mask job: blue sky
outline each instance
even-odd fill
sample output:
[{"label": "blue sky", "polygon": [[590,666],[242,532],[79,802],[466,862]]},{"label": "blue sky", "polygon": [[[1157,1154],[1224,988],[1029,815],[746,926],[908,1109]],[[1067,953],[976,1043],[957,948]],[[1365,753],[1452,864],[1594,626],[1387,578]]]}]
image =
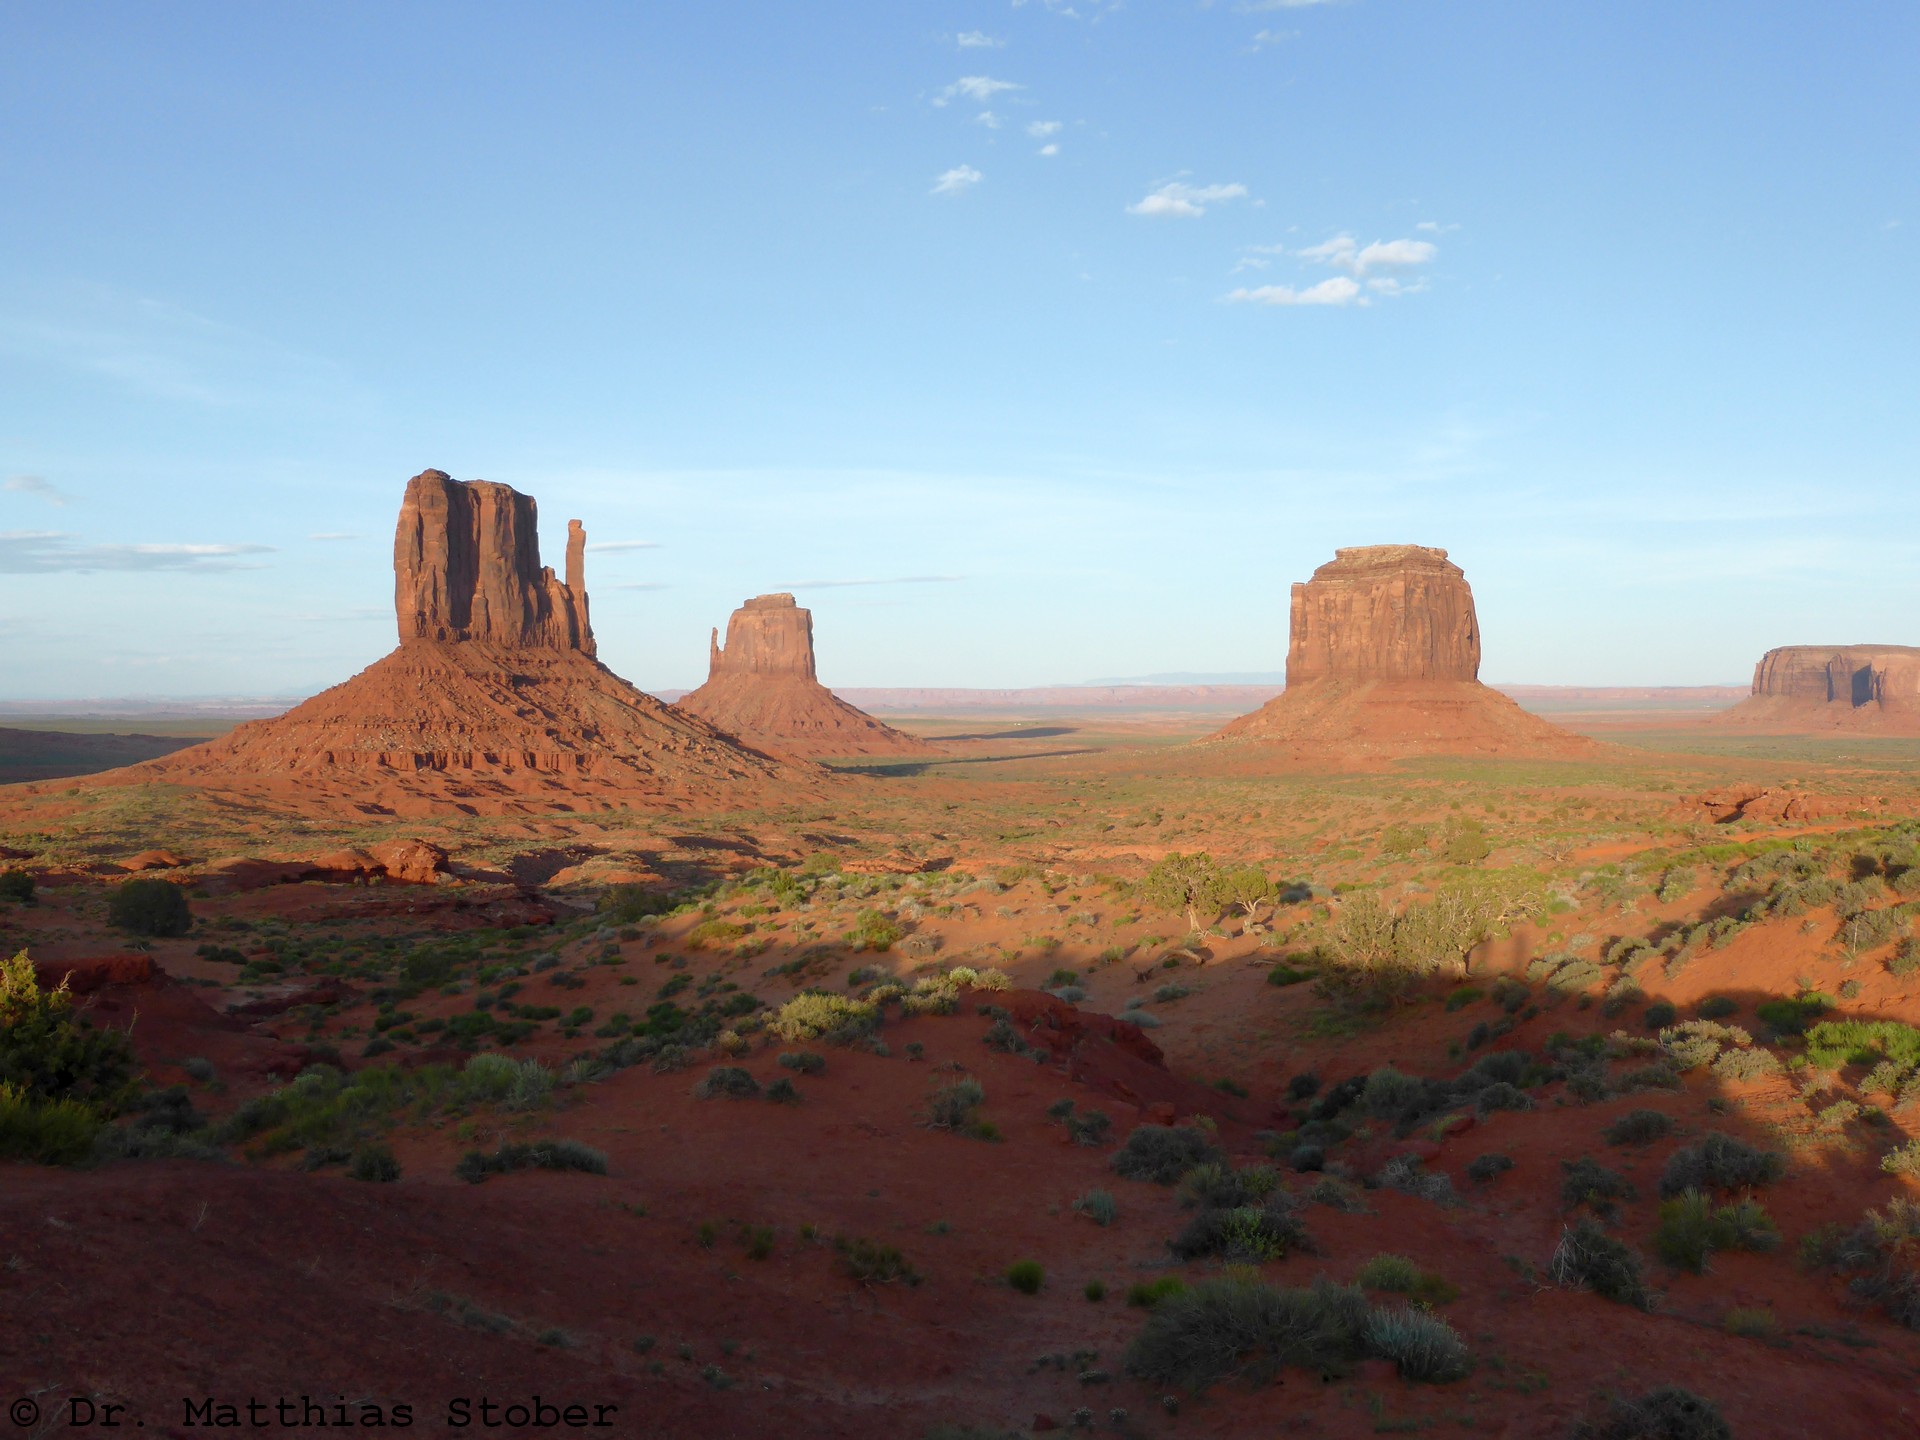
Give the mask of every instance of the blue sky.
[{"label": "blue sky", "polygon": [[1410,540],[1447,547],[1475,587],[1492,681],[1674,685],[1741,679],[1774,643],[1920,640],[1920,86],[1920,7],[1757,3],[1476,3],[1472,0],[574,5],[78,6],[19,0],[0,14],[0,698],[304,693],[341,679],[391,648],[391,524],[406,477],[430,465],[534,493],[551,562],[573,515],[590,530],[589,584],[604,659],[644,687],[698,683],[709,629],[746,595],[791,587],[815,610],[822,678],[842,685],[1018,685],[1178,671],[1274,671],[1285,659],[1287,588],[1344,545]]}]

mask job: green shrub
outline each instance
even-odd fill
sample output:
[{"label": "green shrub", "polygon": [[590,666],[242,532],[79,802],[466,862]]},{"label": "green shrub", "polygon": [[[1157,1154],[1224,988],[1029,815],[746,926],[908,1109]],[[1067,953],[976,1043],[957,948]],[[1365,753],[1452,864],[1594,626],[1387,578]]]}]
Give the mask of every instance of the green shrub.
[{"label": "green shrub", "polygon": [[985,1094],[984,1089],[977,1080],[967,1077],[935,1090],[929,1098],[928,1123],[934,1128],[956,1131],[964,1130],[973,1125],[978,1107],[984,1102]]},{"label": "green shrub", "polygon": [[742,1099],[757,1098],[761,1092],[759,1084],[747,1070],[731,1066],[718,1066],[711,1069],[694,1087],[694,1096],[703,1099],[723,1098]]},{"label": "green shrub", "polygon": [[1697,1191],[1689,1191],[1660,1205],[1654,1250],[1666,1264],[1703,1274],[1709,1256],[1715,1250],[1740,1249],[1758,1251],[1773,1250],[1779,1243],[1778,1233],[1765,1209],[1750,1199],[1715,1208],[1709,1198]]},{"label": "green shrub", "polygon": [[1355,1278],[1355,1283],[1364,1289],[1409,1293],[1417,1286],[1422,1276],[1421,1267],[1407,1257],[1383,1253],[1376,1255],[1362,1265]]},{"label": "green shrub", "polygon": [[1124,1178],[1172,1185],[1198,1164],[1222,1162],[1224,1154],[1206,1134],[1194,1127],[1141,1124],[1134,1129],[1123,1146],[1113,1155],[1113,1169]]},{"label": "green shrub", "polygon": [[1105,1300],[1106,1288],[1102,1280],[1096,1278],[1088,1281],[1084,1289],[1083,1294],[1088,1301],[1097,1303]]},{"label": "green shrub", "polygon": [[127,1036],[115,1029],[97,1029],[73,1013],[71,997],[65,988],[42,990],[25,951],[0,964],[0,1086],[10,1087],[23,1104],[73,1100],[101,1118],[111,1117],[133,1100],[136,1062]]},{"label": "green shrub", "polygon": [[1183,1261],[1217,1256],[1231,1263],[1263,1263],[1283,1258],[1290,1250],[1307,1246],[1306,1228],[1287,1203],[1262,1207],[1249,1205],[1202,1210],[1168,1246]]},{"label": "green shrub", "polygon": [[1129,1288],[1126,1298],[1127,1305],[1138,1308],[1151,1309],[1167,1297],[1185,1293],[1186,1287],[1185,1280],[1176,1275],[1165,1275],[1150,1281],[1137,1282]]},{"label": "green shrub", "polygon": [[160,938],[186,935],[192,923],[190,906],[184,890],[173,882],[160,879],[132,879],[113,886],[108,905],[108,919],[112,926],[138,936]]},{"label": "green shrub", "polygon": [[1648,1006],[1644,1014],[1643,1022],[1646,1029],[1656,1031],[1673,1024],[1678,1014],[1676,1007],[1668,1001],[1657,1001]]},{"label": "green shrub", "polygon": [[73,1099],[36,1099],[13,1086],[0,1083],[0,1160],[17,1160],[50,1165],[73,1164],[89,1156],[104,1122],[91,1106]]},{"label": "green shrub", "polygon": [[1879,1163],[1879,1168],[1885,1173],[1905,1176],[1920,1177],[1920,1139],[1910,1139],[1885,1153]]},{"label": "green shrub", "polygon": [[1584,1156],[1574,1160],[1562,1162],[1563,1178],[1561,1197],[1563,1206],[1570,1208],[1585,1204],[1602,1215],[1611,1214],[1619,1201],[1634,1198],[1634,1188],[1618,1173],[1600,1165],[1589,1157]]},{"label": "green shrub", "polygon": [[877,1005],[835,994],[819,992],[807,992],[795,997],[780,1008],[768,1022],[769,1031],[789,1044],[825,1039],[830,1043],[845,1044],[869,1034],[878,1027],[880,1017]]},{"label": "green shrub", "polygon": [[1632,1401],[1616,1397],[1608,1402],[1605,1416],[1580,1422],[1571,1433],[1573,1440],[1733,1440],[1733,1433],[1714,1403],[1677,1386],[1660,1387]]},{"label": "green shrub", "polygon": [[1834,1004],[1831,997],[1815,992],[1808,992],[1794,997],[1767,1001],[1756,1007],[1756,1017],[1777,1034],[1784,1036],[1801,1034]]},{"label": "green shrub", "polygon": [[1604,1141],[1611,1146],[1648,1144],[1670,1135],[1675,1127],[1674,1121],[1663,1113],[1648,1109],[1635,1109],[1619,1117],[1602,1131]]},{"label": "green shrub", "polygon": [[491,1154],[471,1150],[457,1163],[454,1174],[470,1183],[482,1183],[493,1175],[528,1169],[578,1172],[602,1175],[607,1174],[607,1158],[604,1153],[570,1140],[503,1143]]},{"label": "green shrub", "polygon": [[1640,1258],[1625,1243],[1610,1235],[1592,1219],[1583,1219],[1566,1228],[1549,1262],[1549,1276],[1561,1288],[1590,1290],[1604,1298],[1645,1310],[1653,1309],[1654,1297],[1644,1281]]},{"label": "green shrub", "polygon": [[1072,1208],[1078,1213],[1083,1214],[1102,1227],[1111,1226],[1117,1217],[1117,1203],[1111,1193],[1097,1189],[1088,1191],[1073,1202]]},{"label": "green shrub", "polygon": [[1037,1294],[1044,1282],[1044,1269],[1038,1261],[1022,1260],[1012,1264],[1006,1273],[1006,1279],[1010,1286],[1021,1293],[1029,1295]]},{"label": "green shrub", "polygon": [[826,1068],[826,1058],[816,1052],[806,1051],[783,1052],[778,1058],[778,1062],[781,1066],[809,1076],[821,1074]]},{"label": "green shrub", "polygon": [[381,1143],[372,1143],[362,1147],[353,1154],[348,1171],[350,1178],[360,1181],[375,1183],[391,1183],[399,1180],[401,1173],[400,1164],[389,1147]]},{"label": "green shrub", "polygon": [[904,931],[879,910],[867,909],[857,913],[855,928],[847,933],[848,944],[857,952],[864,951],[887,952],[903,937]]},{"label": "green shrub", "polygon": [[835,1248],[842,1269],[849,1277],[864,1285],[901,1284],[917,1286],[922,1279],[898,1248],[863,1238],[839,1237],[835,1240]]},{"label": "green shrub", "polygon": [[1465,1342],[1451,1326],[1428,1310],[1408,1308],[1396,1310],[1375,1310],[1370,1317],[1365,1334],[1366,1347],[1377,1356],[1392,1361],[1402,1379],[1416,1382],[1445,1383],[1462,1378],[1471,1370],[1471,1358]]},{"label": "green shrub", "polygon": [[768,1101],[780,1104],[797,1104],[801,1102],[801,1093],[790,1078],[781,1077],[769,1084],[764,1093]]},{"label": "green shrub", "polygon": [[31,873],[21,870],[0,871],[0,899],[29,905],[35,902],[35,881]]},{"label": "green shrub", "polygon": [[1752,1189],[1778,1179],[1785,1171],[1785,1160],[1779,1153],[1757,1149],[1718,1131],[1709,1133],[1699,1145],[1678,1150],[1670,1158],[1659,1185],[1662,1197],[1673,1197],[1689,1190],[1719,1192]]},{"label": "green shrub", "polygon": [[1514,1164],[1511,1158],[1503,1154],[1489,1153],[1477,1157],[1468,1164],[1465,1172],[1469,1179],[1479,1182],[1489,1181],[1512,1169]]}]

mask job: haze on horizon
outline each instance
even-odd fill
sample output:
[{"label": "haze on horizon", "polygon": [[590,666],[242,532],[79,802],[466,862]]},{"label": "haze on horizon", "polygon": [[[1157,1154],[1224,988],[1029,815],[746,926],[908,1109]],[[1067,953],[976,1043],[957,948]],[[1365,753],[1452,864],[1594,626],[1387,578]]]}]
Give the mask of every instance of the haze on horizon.
[{"label": "haze on horizon", "polygon": [[1409,0],[1027,0],[821,7],[409,7],[86,9],[24,0],[0,19],[0,532],[0,698],[306,693],[339,681],[392,648],[391,530],[405,479],[430,465],[537,496],[548,564],[571,516],[587,523],[593,624],[608,665],[651,690],[698,684],[710,630],[747,596],[786,588],[815,611],[822,679],[838,686],[1022,686],[1154,673],[1273,673],[1285,663],[1288,588],[1344,546],[1407,540],[1446,548],[1474,586],[1492,681],[1673,686],[1741,679],[1769,646],[1816,642],[1920,643],[1920,303],[1916,303],[1920,12],[1907,7],[1416,4]]}]

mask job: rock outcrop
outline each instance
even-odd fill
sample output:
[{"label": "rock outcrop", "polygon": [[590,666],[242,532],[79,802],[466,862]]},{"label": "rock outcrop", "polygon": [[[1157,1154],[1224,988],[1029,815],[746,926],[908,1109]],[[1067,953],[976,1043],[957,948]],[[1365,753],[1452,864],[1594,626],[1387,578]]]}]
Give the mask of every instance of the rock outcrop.
[{"label": "rock outcrop", "polygon": [[837,697],[817,680],[811,611],[796,605],[793,595],[781,593],[751,598],[730,616],[724,647],[716,628],[710,640],[710,673],[706,683],[679,699],[677,705],[753,745],[811,757],[924,753],[926,743],[884,724]]},{"label": "rock outcrop", "polygon": [[1226,726],[1215,738],[1269,742],[1304,760],[1347,765],[1428,753],[1576,756],[1594,752],[1597,745],[1521,710],[1512,700],[1478,682],[1482,643],[1473,598],[1464,574],[1442,550],[1413,544],[1343,548],[1309,580],[1292,587],[1286,690],[1266,705]]},{"label": "rock outcrop", "polygon": [[1796,732],[1842,729],[1898,734],[1920,733],[1920,647],[1865,645],[1842,646],[1785,646],[1768,651],[1756,665],[1749,698],[1719,717],[1717,723],[1742,728]]},{"label": "rock outcrop", "polygon": [[516,648],[529,647],[596,653],[588,618],[583,574],[585,533],[580,521],[570,520],[565,583],[540,563],[535,500],[497,482],[459,482],[431,468],[408,482],[397,525],[394,548],[396,609],[401,643],[475,641]]},{"label": "rock outcrop", "polygon": [[1317,568],[1310,581],[1292,586],[1287,682],[1292,687],[1322,679],[1477,681],[1481,655],[1480,635],[1471,592],[1462,570],[1447,559],[1446,550],[1414,545],[1339,548],[1334,560]]},{"label": "rock outcrop", "polygon": [[[503,484],[457,481],[430,469],[407,483],[393,551],[399,647],[367,670],[273,719],[245,723],[218,740],[98,780],[102,784],[158,779],[190,782],[272,807],[418,816],[444,809],[539,811],[719,798],[766,786],[806,790],[826,779],[815,767],[757,753],[704,721],[637,690],[596,661],[583,573],[585,531],[570,521],[565,581],[540,564],[535,501]],[[426,852],[389,856],[374,851],[386,872],[428,882],[441,868]]]}]

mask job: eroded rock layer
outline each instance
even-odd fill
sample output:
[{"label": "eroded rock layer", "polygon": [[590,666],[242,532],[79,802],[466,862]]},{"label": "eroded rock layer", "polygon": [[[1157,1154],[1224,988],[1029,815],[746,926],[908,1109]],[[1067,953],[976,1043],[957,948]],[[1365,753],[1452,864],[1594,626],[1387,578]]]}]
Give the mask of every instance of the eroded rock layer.
[{"label": "eroded rock layer", "polygon": [[1479,683],[1480,634],[1470,586],[1443,550],[1413,544],[1343,548],[1307,582],[1292,587],[1286,691],[1259,709],[1232,722],[1214,738],[1266,741],[1305,761],[1363,764],[1417,754],[1585,755],[1596,745],[1526,712],[1509,698]]},{"label": "eroded rock layer", "polygon": [[806,790],[826,778],[816,767],[759,753],[703,721],[636,689],[595,660],[583,573],[584,529],[570,521],[566,581],[540,564],[534,501],[503,484],[455,481],[431,469],[408,482],[395,539],[395,594],[401,645],[368,669],[277,717],[244,724],[218,740],[97,780],[110,785],[150,780],[183,781],[266,805],[353,807],[368,813],[416,815],[446,806],[497,811],[569,810],[587,806],[711,801],[763,788]]},{"label": "eroded rock layer", "polygon": [[710,640],[710,673],[707,682],[677,701],[679,707],[752,744],[809,757],[923,753],[926,743],[888,726],[839,698],[817,681],[811,613],[787,593],[751,598],[730,616],[724,648],[715,629]]},{"label": "eroded rock layer", "polygon": [[1750,697],[1718,718],[1720,723],[1737,727],[1791,731],[1834,729],[1867,730],[1889,733],[1920,733],[1920,647],[1855,645],[1847,646],[1786,646],[1769,650],[1756,665]]}]

